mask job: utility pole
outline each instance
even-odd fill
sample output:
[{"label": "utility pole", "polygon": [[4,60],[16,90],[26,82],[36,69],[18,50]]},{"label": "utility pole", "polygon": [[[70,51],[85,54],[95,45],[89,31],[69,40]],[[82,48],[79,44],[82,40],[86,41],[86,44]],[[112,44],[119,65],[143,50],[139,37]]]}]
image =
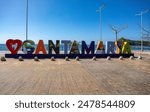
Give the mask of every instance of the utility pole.
[{"label": "utility pole", "polygon": [[102,10],[104,9],[105,5],[103,3],[99,8],[99,9],[95,11],[98,12],[100,15],[100,39],[102,42]]},{"label": "utility pole", "polygon": [[26,0],[26,40],[28,40],[28,0]]},{"label": "utility pole", "polygon": [[136,14],[136,16],[141,16],[141,52],[143,52],[143,15],[149,12],[150,12],[150,9],[146,9],[148,10],[141,11],[140,13]]}]

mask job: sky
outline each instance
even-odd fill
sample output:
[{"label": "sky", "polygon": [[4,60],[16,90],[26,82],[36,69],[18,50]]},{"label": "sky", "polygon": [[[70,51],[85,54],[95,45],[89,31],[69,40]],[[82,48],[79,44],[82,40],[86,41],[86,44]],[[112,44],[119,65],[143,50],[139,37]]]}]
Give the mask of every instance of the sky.
[{"label": "sky", "polygon": [[[124,37],[130,39],[136,40],[140,39],[140,16],[135,16],[135,14],[143,10],[150,9],[150,0],[29,0],[29,40],[33,40],[37,43],[41,38],[46,43],[48,43],[48,40],[75,40],[79,41],[84,40],[88,42],[92,41],[96,41],[96,42],[100,40],[100,15],[96,11],[102,3],[106,5],[102,12],[102,35],[103,41],[115,41],[115,33],[111,30],[110,25],[114,25],[118,27],[121,27],[128,24],[128,28],[119,33],[118,37]],[[0,43],[5,43],[7,39],[14,39],[18,38],[24,41],[26,38],[26,0],[0,0]],[[150,12],[143,16],[143,22],[144,28],[150,28]]]}]

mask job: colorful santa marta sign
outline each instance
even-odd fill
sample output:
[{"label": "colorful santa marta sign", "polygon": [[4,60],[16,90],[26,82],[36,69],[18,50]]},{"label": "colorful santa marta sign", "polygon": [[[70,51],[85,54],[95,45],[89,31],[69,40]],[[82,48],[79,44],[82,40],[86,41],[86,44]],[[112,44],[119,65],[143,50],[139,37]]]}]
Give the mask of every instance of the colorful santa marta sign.
[{"label": "colorful santa marta sign", "polygon": [[[129,43],[127,42],[116,42],[108,41],[106,42],[106,46],[105,48],[102,41],[97,42],[99,43],[98,44],[93,41],[88,45],[87,45],[85,41],[82,41],[81,43],[81,47],[79,50],[79,45],[77,41],[63,40],[56,40],[56,42],[54,42],[51,40],[48,41],[48,51],[46,50],[45,45],[43,40],[39,40],[39,41],[36,47],[35,46],[35,42],[31,40],[29,40],[23,41],[18,39],[14,40],[15,39],[10,39],[6,41],[7,48],[9,49],[10,53],[11,54],[5,54],[5,57],[8,58],[17,58],[20,56],[22,56],[24,58],[33,58],[36,56],[39,58],[49,58],[53,57],[58,58],[65,58],[66,56],[70,58],[76,58],[77,56],[80,58],[91,58],[94,56],[98,58],[104,58],[108,56],[113,57],[111,58],[116,57],[116,58],[120,56],[127,57],[129,57],[134,54],[131,53],[131,49]],[[60,51],[60,45],[63,45],[63,51]],[[96,43],[98,45],[95,47]],[[70,50],[69,48],[70,45]],[[22,53],[19,52],[21,51]]]}]

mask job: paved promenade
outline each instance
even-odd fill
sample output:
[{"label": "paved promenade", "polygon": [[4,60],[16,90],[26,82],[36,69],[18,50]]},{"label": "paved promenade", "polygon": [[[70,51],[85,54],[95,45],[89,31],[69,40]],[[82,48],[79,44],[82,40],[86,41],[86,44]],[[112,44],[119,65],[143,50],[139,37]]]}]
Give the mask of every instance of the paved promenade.
[{"label": "paved promenade", "polygon": [[49,59],[41,60],[38,63],[33,60],[24,60],[22,63],[17,60],[13,59],[9,59],[5,62],[0,62],[0,94],[11,95],[69,95],[112,95],[110,94],[117,95],[129,95],[127,94],[136,95],[143,95],[150,94],[150,55],[143,55],[143,60],[136,60],[138,59],[133,60],[125,59],[123,60],[113,59],[110,61],[106,61],[106,59],[98,59],[97,61],[93,61],[90,59],[84,59],[78,62],[74,60],[66,61],[62,59],[58,59],[54,62]]}]

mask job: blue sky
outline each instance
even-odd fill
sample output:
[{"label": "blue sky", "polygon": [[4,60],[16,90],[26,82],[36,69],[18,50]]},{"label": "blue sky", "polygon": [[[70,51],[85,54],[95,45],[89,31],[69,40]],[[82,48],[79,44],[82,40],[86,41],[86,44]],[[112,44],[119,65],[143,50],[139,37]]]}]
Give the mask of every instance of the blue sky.
[{"label": "blue sky", "polygon": [[[138,25],[140,22],[140,17],[134,15],[142,10],[149,8],[150,0],[29,0],[29,39],[33,40],[37,43],[39,39],[43,39],[47,44],[47,41],[51,39],[54,40],[79,40],[77,41],[85,40],[88,42],[92,40],[96,41],[100,40],[100,19],[99,14],[95,12],[101,4],[105,2],[106,6],[102,13],[103,33],[103,41],[109,41],[107,40],[115,41],[115,35],[113,31],[109,27],[110,24],[118,26],[122,26],[128,24],[128,28],[120,33],[118,37],[125,37],[131,39],[140,39],[140,29]],[[12,38],[20,38],[21,40],[25,40],[25,28],[26,0],[0,0],[0,43],[5,43],[7,39]],[[144,17],[143,23],[146,28],[150,27],[150,13],[146,13]]]}]

